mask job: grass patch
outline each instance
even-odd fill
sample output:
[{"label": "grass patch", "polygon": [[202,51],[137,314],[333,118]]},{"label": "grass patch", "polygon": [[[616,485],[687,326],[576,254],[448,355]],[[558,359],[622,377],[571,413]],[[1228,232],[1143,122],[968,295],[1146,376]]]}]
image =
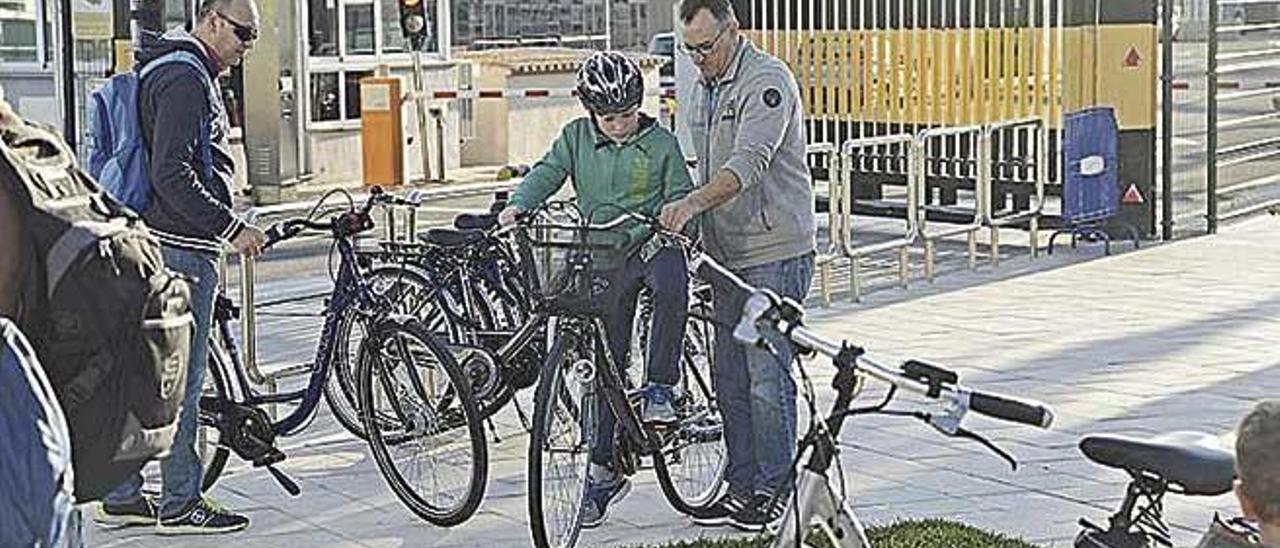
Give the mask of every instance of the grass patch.
[{"label": "grass patch", "polygon": [[[884,527],[875,527],[868,530],[868,535],[874,548],[1040,548],[1024,541],[988,532],[963,524],[942,520],[913,520],[900,522]],[[768,548],[772,539],[771,535],[752,538],[701,539],[690,541],[680,541],[649,547],[654,548]],[[810,538],[810,546],[817,548],[830,548],[824,539]]]}]

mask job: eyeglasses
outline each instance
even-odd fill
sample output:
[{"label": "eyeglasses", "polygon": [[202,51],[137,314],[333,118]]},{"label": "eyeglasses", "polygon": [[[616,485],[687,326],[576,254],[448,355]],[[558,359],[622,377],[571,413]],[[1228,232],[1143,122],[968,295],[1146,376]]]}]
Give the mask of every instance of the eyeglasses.
[{"label": "eyeglasses", "polygon": [[231,25],[236,36],[242,43],[249,43],[257,40],[259,36],[258,30],[252,26],[240,23],[219,12],[213,11],[217,16]]},{"label": "eyeglasses", "polygon": [[680,44],[680,49],[684,52],[692,57],[696,60],[700,60],[711,54],[713,49],[725,32],[729,30],[729,26],[725,26],[710,40],[702,44],[696,45],[691,45],[687,43]]}]

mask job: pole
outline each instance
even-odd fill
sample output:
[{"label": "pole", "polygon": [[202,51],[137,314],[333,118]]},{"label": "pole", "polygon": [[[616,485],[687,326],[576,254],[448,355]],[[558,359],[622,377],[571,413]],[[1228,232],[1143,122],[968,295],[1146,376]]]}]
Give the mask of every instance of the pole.
[{"label": "pole", "polygon": [[1217,160],[1218,148],[1218,99],[1217,95],[1218,77],[1218,26],[1220,15],[1220,9],[1217,1],[1209,1],[1209,8],[1207,70],[1207,92],[1208,97],[1207,114],[1207,140],[1207,230],[1210,235],[1216,233],[1218,222],[1218,198],[1217,194],[1218,178]]},{"label": "pole", "polygon": [[430,165],[430,151],[428,139],[429,130],[424,93],[424,76],[420,49],[415,47],[412,54],[413,64],[415,113],[417,118],[419,146],[421,155],[422,173],[424,182],[432,180]]},{"label": "pole", "polygon": [[64,139],[71,150],[76,150],[78,140],[75,83],[75,61],[74,38],[72,34],[72,0],[63,0],[59,3],[61,14],[59,22],[61,41],[60,45],[61,59],[60,73],[62,86]]},{"label": "pole", "polygon": [[1174,0],[1163,0],[1161,15],[1162,39],[1162,73],[1161,80],[1162,106],[1161,131],[1162,179],[1161,183],[1162,207],[1162,238],[1166,241],[1172,240],[1174,223],[1173,214],[1173,140],[1174,136],[1173,121],[1173,103],[1174,55],[1173,14]]}]

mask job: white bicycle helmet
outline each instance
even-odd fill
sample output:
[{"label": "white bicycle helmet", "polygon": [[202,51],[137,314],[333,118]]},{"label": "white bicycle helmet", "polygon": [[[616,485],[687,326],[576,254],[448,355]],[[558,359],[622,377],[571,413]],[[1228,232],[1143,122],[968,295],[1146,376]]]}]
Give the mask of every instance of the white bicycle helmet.
[{"label": "white bicycle helmet", "polygon": [[607,51],[594,53],[584,61],[577,74],[577,94],[585,108],[596,115],[614,114],[626,111],[639,105],[643,98],[644,87],[642,73],[635,62],[618,52]]}]

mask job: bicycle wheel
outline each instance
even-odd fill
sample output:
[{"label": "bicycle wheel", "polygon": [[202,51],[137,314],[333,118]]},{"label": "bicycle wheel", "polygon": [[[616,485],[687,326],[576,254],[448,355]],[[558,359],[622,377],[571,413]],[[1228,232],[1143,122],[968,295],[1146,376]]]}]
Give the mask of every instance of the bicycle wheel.
[{"label": "bicycle wheel", "polygon": [[358,385],[361,416],[374,459],[389,486],[406,507],[424,520],[439,526],[452,526],[463,522],[475,512],[483,496],[487,474],[487,450],[479,414],[463,373],[445,347],[416,322],[388,320],[378,324],[362,345],[358,367]]},{"label": "bicycle wheel", "polygon": [[723,437],[723,421],[715,397],[711,381],[712,351],[714,337],[713,326],[707,319],[710,315],[699,309],[706,307],[705,303],[698,303],[687,324],[681,363],[682,370],[679,400],[676,406],[679,419],[677,427],[671,430],[660,457],[654,459],[655,471],[664,495],[672,506],[681,513],[690,514],[711,504],[719,493],[727,462],[727,451]]},{"label": "bicycle wheel", "polygon": [[224,373],[232,360],[221,345],[220,338],[211,334],[209,341],[208,360],[201,398],[201,409],[197,419],[196,450],[202,464],[201,492],[209,491],[216,483],[224,471],[231,450],[221,442],[221,434],[217,427],[217,416],[206,409],[206,401],[225,400],[229,398],[229,385]]},{"label": "bicycle wheel", "polygon": [[593,373],[597,364],[591,336],[566,329],[561,332],[549,353],[536,391],[533,424],[529,449],[528,468],[529,493],[528,500],[533,541],[538,548],[574,546],[581,528],[581,509],[586,492],[590,461],[590,452],[596,420],[596,389]]},{"label": "bicycle wheel", "polygon": [[[348,431],[363,440],[366,436],[357,406],[356,371],[357,355],[360,343],[366,335],[363,325],[358,321],[356,307],[346,307],[339,325],[333,362],[324,387],[324,396],[336,420]],[[414,317],[429,317],[433,306],[431,300],[432,286],[425,275],[413,269],[400,266],[383,266],[372,270],[364,276],[373,293],[387,297],[388,301],[395,304],[394,312]]]}]

